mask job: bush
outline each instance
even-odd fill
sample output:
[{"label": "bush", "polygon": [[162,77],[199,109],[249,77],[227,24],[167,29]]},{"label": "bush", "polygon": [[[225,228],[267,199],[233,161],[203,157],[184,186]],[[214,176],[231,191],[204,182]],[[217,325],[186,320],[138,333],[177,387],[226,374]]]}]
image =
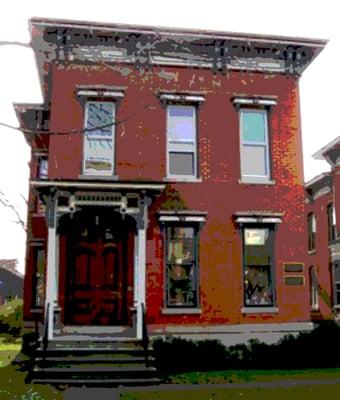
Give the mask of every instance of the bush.
[{"label": "bush", "polygon": [[277,343],[271,345],[255,340],[251,340],[246,344],[239,344],[226,348],[217,340],[194,341],[177,338],[158,339],[154,343],[154,354],[159,371],[164,374],[198,371],[205,371],[235,369],[286,369],[329,368],[340,367],[340,327],[332,321],[321,321],[317,327],[311,332],[303,332],[296,336],[287,335]]},{"label": "bush", "polygon": [[23,323],[22,319],[23,313],[23,299],[13,299],[0,306],[0,334],[8,334],[16,337],[20,336],[22,329]]},{"label": "bush", "polygon": [[159,371],[163,374],[167,374],[180,372],[199,371],[207,371],[217,369],[224,369],[227,367],[225,353],[226,355],[226,348],[217,340],[213,340],[195,341],[177,338],[168,338],[162,339],[158,339],[153,342],[154,355],[156,360],[156,365]]}]

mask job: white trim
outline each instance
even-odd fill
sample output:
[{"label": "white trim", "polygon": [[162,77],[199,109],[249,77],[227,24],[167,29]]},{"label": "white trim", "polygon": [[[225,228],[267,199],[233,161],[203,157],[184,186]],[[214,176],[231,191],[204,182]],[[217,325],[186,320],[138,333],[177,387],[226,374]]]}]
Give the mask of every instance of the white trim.
[{"label": "white trim", "polygon": [[201,314],[202,312],[201,308],[182,308],[178,307],[180,308],[163,308],[161,309],[161,313],[165,315],[182,315],[191,314],[189,315],[196,314]]},{"label": "white trim", "polygon": [[29,183],[33,186],[38,187],[48,187],[52,186],[59,187],[74,187],[89,188],[112,189],[127,189],[154,190],[161,191],[165,189],[165,184],[152,184],[144,183],[146,184],[124,183],[111,183],[101,182],[97,183],[97,182],[61,181],[54,180],[36,181],[34,180]]},{"label": "white trim", "polygon": [[174,324],[170,325],[166,324],[163,328],[158,325],[149,325],[150,333],[161,333],[165,334],[169,333],[180,334],[201,333],[205,334],[212,333],[242,333],[265,332],[283,332],[288,333],[292,331],[313,330],[314,325],[311,321],[305,322],[295,322],[273,323],[259,323],[237,324],[205,325],[191,324],[193,325]]},{"label": "white trim", "polygon": [[233,100],[233,104],[236,105],[250,105],[269,106],[273,106],[277,105],[277,101],[276,100],[267,98],[268,99],[262,98],[249,98],[235,97]]},{"label": "white trim", "polygon": [[171,101],[182,102],[180,101],[189,102],[204,102],[205,100],[204,96],[200,95],[177,94],[164,93],[163,93],[159,96],[161,100]]},{"label": "white trim", "polygon": [[100,90],[92,90],[80,89],[76,92],[78,96],[91,97],[107,97],[116,99],[120,99],[124,97],[124,92],[122,91],[115,91],[102,89]]},{"label": "white trim", "polygon": [[159,217],[159,221],[162,222],[205,222],[206,220],[207,219],[203,216],[198,216],[174,215],[162,215]]},{"label": "white trim", "polygon": [[277,217],[265,217],[260,216],[256,217],[237,217],[236,220],[237,223],[282,223],[282,219]]},{"label": "white trim", "polygon": [[242,307],[241,309],[241,313],[244,314],[261,314],[274,313],[278,313],[279,311],[280,310],[276,307]]}]

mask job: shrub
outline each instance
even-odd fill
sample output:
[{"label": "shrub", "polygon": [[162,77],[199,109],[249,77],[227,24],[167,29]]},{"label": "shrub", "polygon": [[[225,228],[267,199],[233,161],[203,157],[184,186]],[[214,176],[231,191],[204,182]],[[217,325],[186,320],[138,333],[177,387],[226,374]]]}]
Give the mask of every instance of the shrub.
[{"label": "shrub", "polygon": [[13,299],[0,306],[0,333],[7,334],[17,337],[20,336],[23,324],[22,320],[23,310],[23,299]]},{"label": "shrub", "polygon": [[195,341],[178,338],[168,338],[162,339],[158,339],[153,342],[154,355],[156,360],[156,365],[160,372],[164,374],[181,372],[198,371],[205,371],[217,369],[224,369],[227,367],[226,362],[226,348],[217,340],[213,340]]},{"label": "shrub", "polygon": [[312,368],[327,368],[340,367],[340,348],[338,344],[340,340],[340,327],[332,321],[321,321],[317,327],[311,332],[302,332],[296,336],[287,335],[277,343],[271,345],[255,340],[251,340],[246,344],[239,344],[226,348],[217,340],[194,341],[177,338],[158,339],[154,343],[154,353],[157,366],[161,373],[167,374],[194,371],[206,371],[232,369],[289,369]]}]

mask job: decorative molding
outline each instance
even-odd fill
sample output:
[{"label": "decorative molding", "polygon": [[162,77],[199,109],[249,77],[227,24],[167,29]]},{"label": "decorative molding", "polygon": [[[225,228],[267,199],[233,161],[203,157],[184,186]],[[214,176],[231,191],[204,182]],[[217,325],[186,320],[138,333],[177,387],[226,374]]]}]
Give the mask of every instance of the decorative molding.
[{"label": "decorative molding", "polygon": [[177,93],[179,94],[167,93],[160,93],[159,96],[160,100],[170,102],[177,102],[198,103],[203,103],[205,100],[204,96],[200,95],[187,94],[183,94]]},{"label": "decorative molding", "polygon": [[251,105],[252,106],[265,106],[263,107],[270,106],[274,106],[278,103],[275,99],[271,98],[250,97],[249,97],[234,97],[232,100],[233,104],[238,107],[243,106]]},{"label": "decorative molding", "polygon": [[280,312],[278,311],[280,310],[276,307],[242,307],[241,309],[241,313],[244,314],[266,314],[270,313],[271,314]]}]

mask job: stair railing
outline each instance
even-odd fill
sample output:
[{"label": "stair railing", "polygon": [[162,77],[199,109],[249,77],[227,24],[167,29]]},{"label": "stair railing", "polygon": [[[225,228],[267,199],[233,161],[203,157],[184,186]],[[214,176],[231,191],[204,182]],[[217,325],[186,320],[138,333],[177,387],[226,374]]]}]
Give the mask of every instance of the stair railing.
[{"label": "stair railing", "polygon": [[45,362],[46,358],[48,345],[49,338],[48,340],[49,334],[49,319],[50,307],[50,303],[48,302],[46,306],[44,318],[44,332],[42,340],[43,350],[43,359]]},{"label": "stair railing", "polygon": [[147,367],[148,364],[148,356],[149,340],[147,327],[146,320],[146,312],[144,303],[141,304],[142,314],[142,344],[144,351],[145,363]]}]

